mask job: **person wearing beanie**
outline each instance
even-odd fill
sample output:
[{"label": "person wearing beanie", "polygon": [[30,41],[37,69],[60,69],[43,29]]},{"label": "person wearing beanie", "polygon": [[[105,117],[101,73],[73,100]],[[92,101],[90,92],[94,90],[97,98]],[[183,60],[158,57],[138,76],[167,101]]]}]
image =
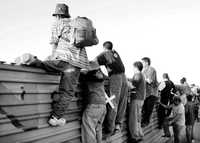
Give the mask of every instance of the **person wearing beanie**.
[{"label": "person wearing beanie", "polygon": [[55,21],[53,24],[52,29],[52,33],[50,43],[52,47],[52,54],[48,60],[44,61],[37,59],[29,65],[41,68],[47,71],[47,72],[60,73],[61,75],[60,83],[58,91],[58,96],[54,96],[53,94],[52,111],[48,123],[53,126],[61,126],[65,125],[66,121],[66,119],[64,116],[67,109],[72,100],[75,96],[75,94],[78,83],[81,68],[82,69],[87,69],[89,65],[88,56],[87,58],[86,50],[84,47],[80,48],[77,48],[74,44],[70,42],[68,32],[69,34],[70,26],[69,24],[71,20],[69,12],[68,7],[66,4],[62,3],[58,3],[56,6],[55,11],[52,15],[55,17]]}]

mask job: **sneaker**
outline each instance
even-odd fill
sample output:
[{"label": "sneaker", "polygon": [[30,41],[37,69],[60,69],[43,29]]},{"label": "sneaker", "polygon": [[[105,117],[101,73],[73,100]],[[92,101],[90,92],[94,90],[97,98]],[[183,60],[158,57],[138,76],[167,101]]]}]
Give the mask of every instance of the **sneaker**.
[{"label": "sneaker", "polygon": [[59,126],[64,126],[66,122],[66,119],[62,118],[61,118],[57,120]]},{"label": "sneaker", "polygon": [[114,132],[117,133],[121,131],[120,125],[118,123],[115,127],[115,128]]},{"label": "sneaker", "polygon": [[49,119],[48,123],[52,126],[57,126],[58,124],[58,119],[54,116],[53,116]]}]

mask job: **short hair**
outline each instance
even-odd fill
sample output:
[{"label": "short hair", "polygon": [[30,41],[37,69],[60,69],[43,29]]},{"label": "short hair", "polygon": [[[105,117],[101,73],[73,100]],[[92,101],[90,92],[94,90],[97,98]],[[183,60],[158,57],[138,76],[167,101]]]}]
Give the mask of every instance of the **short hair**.
[{"label": "short hair", "polygon": [[143,61],[147,62],[149,66],[150,64],[151,66],[151,61],[149,57],[143,57],[142,60]]},{"label": "short hair", "polygon": [[182,83],[186,82],[186,78],[184,77],[180,80],[180,83],[184,84]]},{"label": "short hair", "polygon": [[170,80],[168,79],[170,79],[167,73],[163,73],[163,78]]},{"label": "short hair", "polygon": [[173,102],[175,103],[176,102],[181,103],[181,99],[180,96],[174,96]]},{"label": "short hair", "polygon": [[191,94],[188,94],[187,96],[187,100],[190,101],[192,101],[193,97]]},{"label": "short hair", "polygon": [[137,62],[134,62],[133,66],[135,67],[140,71],[142,71],[143,67],[143,64],[139,61],[135,61]]},{"label": "short hair", "polygon": [[103,43],[103,47],[104,47],[109,50],[112,50],[113,46],[112,42],[111,41],[107,41]]}]

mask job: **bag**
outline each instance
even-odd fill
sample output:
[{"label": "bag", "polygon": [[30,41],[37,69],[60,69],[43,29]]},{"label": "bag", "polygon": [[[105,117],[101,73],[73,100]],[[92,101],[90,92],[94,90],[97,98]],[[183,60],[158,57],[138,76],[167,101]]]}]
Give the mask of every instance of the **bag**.
[{"label": "bag", "polygon": [[78,17],[74,19],[69,23],[70,27],[70,43],[72,42],[76,47],[81,48],[87,46],[92,46],[98,44],[99,41],[96,35],[96,29],[93,27],[92,22],[91,20],[85,17],[79,17],[78,15]]},{"label": "bag", "polygon": [[15,61],[16,65],[29,65],[34,62],[37,58],[37,57],[29,53],[24,53],[24,54],[16,58]]}]

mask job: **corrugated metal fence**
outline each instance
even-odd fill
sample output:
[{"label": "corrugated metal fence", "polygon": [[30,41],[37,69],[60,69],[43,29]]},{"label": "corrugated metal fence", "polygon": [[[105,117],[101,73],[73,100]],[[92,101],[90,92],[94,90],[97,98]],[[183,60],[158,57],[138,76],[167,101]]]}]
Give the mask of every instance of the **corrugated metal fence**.
[{"label": "corrugated metal fence", "polygon": [[[58,143],[62,142],[69,143],[80,143],[80,130],[81,108],[81,99],[78,95],[73,101],[65,115],[67,122],[66,126],[60,127],[52,127],[47,124],[48,117],[51,111],[51,94],[56,91],[59,83],[60,77],[58,75],[47,73],[42,70],[28,67],[16,66],[12,65],[0,64],[0,143],[22,143],[26,142],[37,143]],[[161,143],[165,141],[161,137],[162,132],[156,128],[157,119],[156,114],[154,114],[150,125],[144,129],[145,137],[143,142],[148,143],[155,142]],[[128,137],[127,132],[126,118],[125,120],[122,132],[114,135],[106,141],[103,142],[107,143],[120,143],[127,142]],[[81,93],[76,94],[81,96]]]}]

